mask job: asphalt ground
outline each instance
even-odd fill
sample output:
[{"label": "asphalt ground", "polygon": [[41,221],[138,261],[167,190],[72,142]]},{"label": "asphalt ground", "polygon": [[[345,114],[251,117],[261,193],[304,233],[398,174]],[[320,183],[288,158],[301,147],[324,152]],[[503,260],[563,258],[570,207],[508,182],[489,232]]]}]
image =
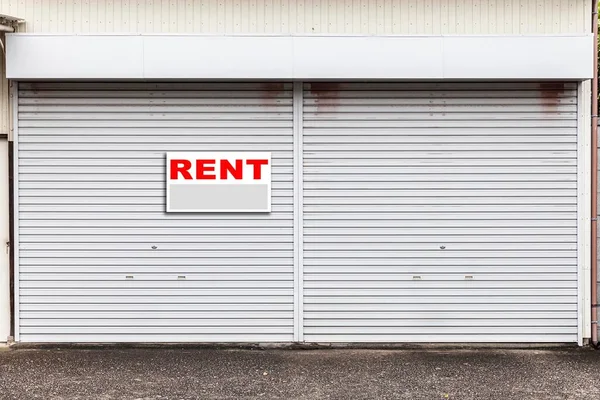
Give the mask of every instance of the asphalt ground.
[{"label": "asphalt ground", "polygon": [[0,351],[0,399],[293,399],[517,399],[600,399],[600,352],[587,348],[519,349],[474,348],[470,349],[332,349],[316,350],[209,348],[168,347],[170,348],[12,349]]}]

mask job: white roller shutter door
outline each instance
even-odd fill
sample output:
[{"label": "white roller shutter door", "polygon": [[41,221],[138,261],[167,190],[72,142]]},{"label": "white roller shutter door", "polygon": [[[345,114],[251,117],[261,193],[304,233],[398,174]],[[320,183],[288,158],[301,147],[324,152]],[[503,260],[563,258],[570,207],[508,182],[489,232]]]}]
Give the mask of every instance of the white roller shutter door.
[{"label": "white roller shutter door", "polygon": [[410,342],[577,342],[577,254],[576,250],[577,194],[577,103],[576,84],[548,83],[512,83],[418,84],[384,83],[360,84],[317,83],[304,85],[303,121],[304,293],[304,339],[309,342]]},{"label": "white roller shutter door", "polygon": [[[293,341],[293,249],[292,84],[229,83],[225,84],[125,84],[37,83],[20,85],[18,107],[19,310],[20,341],[27,342],[64,342]],[[273,159],[272,212],[268,214],[165,214],[165,151],[212,151],[270,151]]]},{"label": "white roller shutter door", "polygon": [[[577,103],[575,83],[306,83],[303,93],[296,91],[298,135],[302,131],[302,215],[294,214],[294,109],[291,83],[23,83],[18,90],[18,185],[18,340],[25,342],[257,342],[294,341],[294,286],[302,289],[303,340],[309,342],[577,342]],[[270,151],[273,156],[272,214],[164,214],[164,152],[166,151]],[[302,222],[302,246],[294,247],[294,217]],[[294,264],[303,268],[302,282],[294,281]]]}]

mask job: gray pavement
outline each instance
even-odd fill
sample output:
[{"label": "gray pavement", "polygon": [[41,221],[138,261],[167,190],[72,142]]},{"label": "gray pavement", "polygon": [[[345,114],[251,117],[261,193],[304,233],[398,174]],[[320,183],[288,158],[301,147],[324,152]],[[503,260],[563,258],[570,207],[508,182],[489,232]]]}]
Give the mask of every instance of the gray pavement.
[{"label": "gray pavement", "polygon": [[323,350],[174,348],[41,349],[0,350],[0,399],[398,399],[600,399],[600,352],[589,349],[460,349],[448,350],[432,348],[375,350],[335,349]]}]

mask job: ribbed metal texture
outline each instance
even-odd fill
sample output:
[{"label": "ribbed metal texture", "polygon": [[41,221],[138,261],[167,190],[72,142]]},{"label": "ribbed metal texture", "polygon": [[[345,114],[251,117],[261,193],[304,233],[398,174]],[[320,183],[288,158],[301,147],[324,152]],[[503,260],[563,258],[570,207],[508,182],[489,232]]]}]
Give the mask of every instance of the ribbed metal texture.
[{"label": "ribbed metal texture", "polygon": [[[364,84],[315,83],[305,85],[303,112],[304,340],[309,341],[575,342],[577,337],[576,178],[576,100],[575,83]],[[22,84],[19,91],[19,233],[20,247],[19,325],[21,341],[293,341],[293,245],[292,84]],[[273,155],[273,212],[269,215],[165,215],[164,210],[164,151],[271,151]]]},{"label": "ribbed metal texture", "polygon": [[416,341],[451,342],[577,342],[576,161],[576,85],[559,83],[371,84],[305,83],[304,100],[304,332],[306,342]]},{"label": "ribbed metal texture", "polygon": [[[153,342],[204,341],[291,341],[293,337],[293,257],[292,84],[229,83],[225,84],[57,84],[42,84],[21,84],[19,91],[19,158],[20,340],[24,342],[87,341]],[[212,151],[272,151],[272,213],[268,214],[165,214],[165,151]]]}]

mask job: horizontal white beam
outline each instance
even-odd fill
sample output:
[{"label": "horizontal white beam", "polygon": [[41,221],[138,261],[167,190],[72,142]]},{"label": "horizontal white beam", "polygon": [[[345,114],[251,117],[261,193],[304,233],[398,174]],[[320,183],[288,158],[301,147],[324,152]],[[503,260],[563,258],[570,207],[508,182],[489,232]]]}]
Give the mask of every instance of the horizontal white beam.
[{"label": "horizontal white beam", "polygon": [[553,79],[580,80],[591,79],[593,72],[593,40],[591,35],[575,36],[376,36],[369,37],[341,36],[210,36],[184,35],[48,35],[15,33],[7,35],[7,78],[16,80],[61,79],[275,79],[374,79],[382,80],[499,79]]}]

